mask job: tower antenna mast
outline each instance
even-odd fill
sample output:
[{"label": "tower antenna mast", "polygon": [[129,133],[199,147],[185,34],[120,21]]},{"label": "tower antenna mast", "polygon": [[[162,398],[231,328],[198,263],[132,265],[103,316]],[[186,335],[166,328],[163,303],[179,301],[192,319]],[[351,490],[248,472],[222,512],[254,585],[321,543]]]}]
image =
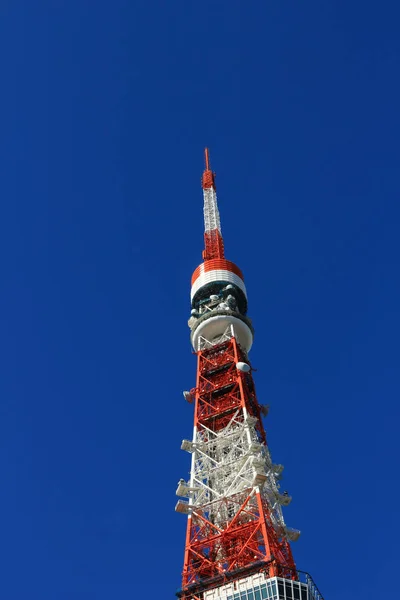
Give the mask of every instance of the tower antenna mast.
[{"label": "tower antenna mast", "polygon": [[220,259],[224,259],[224,246],[221,229],[220,218],[218,207],[215,180],[215,174],[210,167],[210,160],[208,147],[205,150],[205,169],[203,173],[202,182],[204,205],[204,221],[205,229],[204,238],[205,248],[203,254],[204,260]]}]

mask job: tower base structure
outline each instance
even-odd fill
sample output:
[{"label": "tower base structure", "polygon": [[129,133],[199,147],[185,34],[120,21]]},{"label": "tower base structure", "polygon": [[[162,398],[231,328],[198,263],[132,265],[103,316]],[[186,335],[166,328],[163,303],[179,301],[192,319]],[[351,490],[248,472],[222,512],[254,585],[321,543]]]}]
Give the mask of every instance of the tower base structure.
[{"label": "tower base structure", "polygon": [[[187,588],[177,591],[176,596],[181,600],[323,600],[323,597],[309,574],[298,570],[293,573],[294,579],[289,579],[277,576],[271,576],[271,563],[267,563],[262,566],[258,566],[256,571],[246,576],[236,573],[228,573],[213,584],[209,579],[205,587],[201,582]],[[276,572],[276,562],[273,571]]]}]

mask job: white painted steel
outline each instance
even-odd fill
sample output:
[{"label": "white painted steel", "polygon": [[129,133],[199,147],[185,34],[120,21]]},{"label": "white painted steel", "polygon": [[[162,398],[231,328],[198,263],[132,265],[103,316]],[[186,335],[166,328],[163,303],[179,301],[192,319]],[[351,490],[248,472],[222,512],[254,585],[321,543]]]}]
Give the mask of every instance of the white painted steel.
[{"label": "white painted steel", "polygon": [[213,342],[209,342],[207,339],[202,336],[199,337],[197,350],[202,350],[213,346],[214,345],[228,341],[233,337],[235,337],[234,329],[232,324],[230,324],[219,338],[213,340]]},{"label": "white painted steel", "polygon": [[228,327],[231,325],[234,327],[235,337],[242,348],[247,352],[250,350],[253,342],[253,335],[247,324],[233,315],[216,315],[215,317],[211,317],[200,323],[191,333],[191,342],[194,350],[199,350],[199,342],[202,337],[211,343],[217,338],[223,335]]},{"label": "white painted steel", "polygon": [[[217,526],[224,527],[240,509],[243,503],[250,495],[249,506],[256,504],[256,491],[269,504],[271,523],[279,533],[293,539],[300,534],[286,527],[281,508],[278,479],[282,468],[272,463],[268,447],[260,442],[256,428],[257,418],[249,415],[245,407],[238,408],[225,428],[215,432],[203,425],[193,428],[193,440],[189,450],[189,442],[183,449],[191,451],[191,470],[189,484],[186,489],[189,504],[179,501],[176,508],[177,512],[185,512],[189,516],[198,509]],[[238,325],[246,325],[240,320],[233,317],[237,323],[227,321],[228,316],[214,317],[224,322],[226,328],[214,342],[208,340],[199,333],[196,337],[197,349],[210,347],[234,336],[238,339]]]},{"label": "white painted steel", "polygon": [[278,488],[268,448],[259,443],[256,427],[256,419],[249,418],[245,410],[239,408],[233,415],[231,421],[224,429],[214,432],[203,425],[194,431],[191,475],[188,493],[189,505],[192,510],[200,509],[208,512],[213,523],[222,527],[236,514],[245,498],[259,490],[270,506],[271,519],[274,526],[284,534],[285,527],[280,504],[277,500]]},{"label": "white painted steel", "polygon": [[237,275],[230,270],[213,270],[202,272],[192,285],[191,290],[191,300],[192,300],[197,291],[206,284],[218,281],[226,282],[228,284],[234,284],[240,288],[244,293],[247,299],[247,294],[245,285],[242,279]]},{"label": "white painted steel", "polygon": [[208,188],[203,190],[204,206],[204,214],[205,232],[209,232],[217,229],[221,233],[220,217],[217,202],[217,198],[216,191],[212,188]]},{"label": "white painted steel", "polygon": [[[190,481],[190,485],[192,488],[195,484],[194,471],[195,473],[195,456],[196,452],[193,452],[191,458],[191,464]],[[196,426],[194,426],[193,431],[193,443],[196,443],[197,437],[197,430]],[[192,493],[189,498],[189,505],[191,506],[193,503],[193,498]]]}]

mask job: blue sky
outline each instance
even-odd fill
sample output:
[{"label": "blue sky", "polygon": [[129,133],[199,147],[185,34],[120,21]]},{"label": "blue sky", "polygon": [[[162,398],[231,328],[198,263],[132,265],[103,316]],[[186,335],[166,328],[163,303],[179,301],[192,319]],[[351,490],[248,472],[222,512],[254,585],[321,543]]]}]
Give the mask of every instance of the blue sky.
[{"label": "blue sky", "polygon": [[0,425],[1,597],[7,600],[122,600],[143,597],[173,598],[180,581],[186,518],[174,512],[176,481],[189,473],[189,456],[179,450],[182,438],[191,436],[193,411],[180,392],[195,385],[195,366],[187,325],[191,273],[202,258],[202,149],[208,144],[217,182],[227,256],[244,270],[256,338],[251,355],[260,402],[272,405],[265,424],[274,461],[285,463],[284,485],[294,497],[285,514],[287,524],[303,531],[293,550],[298,567],[311,573],[327,599],[381,598],[381,581],[397,571],[399,422],[399,231],[400,45],[398,33],[400,10],[394,2],[347,1],[307,2],[172,1],[6,0],[0,6],[1,96],[0,174],[1,196],[1,334]]}]

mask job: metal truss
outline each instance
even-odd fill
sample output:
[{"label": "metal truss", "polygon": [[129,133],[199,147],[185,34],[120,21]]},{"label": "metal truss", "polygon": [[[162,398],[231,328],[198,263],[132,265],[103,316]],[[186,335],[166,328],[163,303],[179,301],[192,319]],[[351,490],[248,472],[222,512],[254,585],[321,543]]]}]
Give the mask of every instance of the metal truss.
[{"label": "metal truss", "polygon": [[239,568],[249,567],[257,561],[273,559],[293,570],[294,564],[288,540],[288,533],[280,506],[289,504],[291,497],[280,493],[278,480],[283,467],[272,463],[265,436],[251,372],[244,372],[236,367],[249,359],[234,337],[234,329],[230,326],[218,341],[201,340],[198,353],[197,386],[190,392],[196,399],[193,441],[184,440],[181,447],[192,454],[191,475],[189,482],[181,480],[178,485],[177,494],[188,499],[177,503],[177,510],[189,514],[183,577],[184,586]]},{"label": "metal truss", "polygon": [[221,233],[220,217],[217,202],[217,197],[215,189],[212,187],[208,187],[210,188],[203,189],[204,207],[204,216],[205,232],[207,233],[217,229]]},{"label": "metal truss", "polygon": [[234,332],[233,325],[229,325],[221,336],[215,339],[211,342],[204,337],[203,336],[199,336],[198,346],[198,350],[204,350],[208,348],[211,348],[224,342],[229,341],[234,336]]},{"label": "metal truss", "polygon": [[176,511],[187,515],[187,524],[182,586],[176,595],[182,600],[236,600],[240,597],[249,600],[274,597],[302,600],[324,600],[309,576],[303,582],[295,566],[289,542],[297,540],[301,532],[286,526],[281,509],[292,501],[287,492],[281,492],[279,482],[283,467],[272,462],[262,421],[269,407],[258,403],[248,355],[253,339],[253,327],[247,317],[247,295],[242,274],[238,267],[224,258],[224,245],[218,208],[214,172],[210,169],[209,151],[205,148],[205,168],[202,179],[205,224],[203,262],[195,271],[192,278],[190,327],[192,344],[197,356],[196,386],[182,394],[195,408],[193,437],[182,441],[181,448],[191,454],[190,480],[180,479],[176,494],[181,497],[176,506]]},{"label": "metal truss", "polygon": [[204,216],[205,230],[204,237],[205,245],[204,258],[207,260],[224,257],[224,245],[221,230],[220,217],[217,202],[216,192],[214,187],[203,188],[204,204]]},{"label": "metal truss", "polygon": [[191,479],[186,489],[180,488],[182,495],[191,498],[191,506],[199,508],[215,500],[226,499],[225,508],[226,514],[214,515],[214,522],[222,524],[235,514],[237,508],[234,503],[229,503],[227,499],[245,490],[249,490],[257,486],[270,507],[271,519],[277,529],[285,527],[280,504],[288,503],[287,497],[279,493],[277,479],[280,475],[281,467],[272,463],[267,446],[259,441],[255,418],[248,415],[246,408],[240,408],[235,411],[226,427],[218,431],[214,431],[204,425],[195,430],[192,444],[188,449],[193,455]]}]

